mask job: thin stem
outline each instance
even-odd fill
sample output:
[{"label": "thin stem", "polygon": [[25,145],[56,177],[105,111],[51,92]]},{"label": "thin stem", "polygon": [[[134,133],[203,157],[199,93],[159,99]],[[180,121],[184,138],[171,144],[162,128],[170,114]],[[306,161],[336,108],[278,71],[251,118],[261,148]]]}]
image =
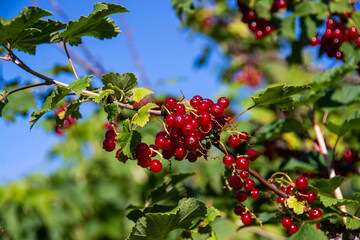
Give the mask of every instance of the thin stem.
[{"label": "thin stem", "polygon": [[63,43],[64,49],[68,58],[70,64],[72,68],[74,74],[76,78],[77,79],[78,79],[78,75],[77,74],[74,66],[72,62],[71,58],[67,49],[66,42],[64,41]]},{"label": "thin stem", "polygon": [[[250,168],[248,168],[248,172],[260,182],[276,194],[282,197],[287,198],[288,198],[288,194],[280,190],[273,184],[269,182],[258,173],[254,170]],[[221,151],[226,154],[226,152],[231,155],[233,155],[236,159],[236,155],[218,143],[213,143],[213,145]]]},{"label": "thin stem", "polygon": [[228,125],[229,125],[235,120],[243,114],[249,110],[256,106],[257,105],[254,105],[250,107],[240,113],[228,122],[225,127]]},{"label": "thin stem", "polygon": [[49,83],[38,83],[40,84],[35,84],[29,85],[22,87],[19,88],[11,91],[7,93],[3,96],[0,98],[0,102],[1,101],[10,95],[16,92],[31,88],[40,86],[49,85],[51,84]]}]

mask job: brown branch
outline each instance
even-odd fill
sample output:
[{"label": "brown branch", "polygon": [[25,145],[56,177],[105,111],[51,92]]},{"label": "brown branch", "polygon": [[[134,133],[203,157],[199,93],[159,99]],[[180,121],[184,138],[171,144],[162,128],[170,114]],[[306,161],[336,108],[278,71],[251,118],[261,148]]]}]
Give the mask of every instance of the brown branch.
[{"label": "brown branch", "polygon": [[[269,189],[276,194],[282,197],[287,198],[288,198],[288,194],[280,190],[273,184],[269,182],[253,169],[249,168],[248,167],[248,172],[259,181]],[[226,152],[236,158],[236,155],[226,148],[218,143],[213,143],[213,145],[221,151],[226,154]]]},{"label": "brown branch", "polygon": [[74,74],[76,78],[77,79],[78,79],[78,75],[77,74],[74,66],[72,62],[71,58],[67,49],[66,42],[64,41],[63,43],[64,49],[68,58],[68,60],[70,64]]}]

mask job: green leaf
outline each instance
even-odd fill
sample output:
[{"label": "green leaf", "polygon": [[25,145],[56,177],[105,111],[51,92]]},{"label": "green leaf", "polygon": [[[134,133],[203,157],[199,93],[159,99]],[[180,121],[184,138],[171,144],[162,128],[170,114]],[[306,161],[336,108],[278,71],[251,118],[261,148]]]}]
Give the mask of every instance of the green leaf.
[{"label": "green leaf", "polygon": [[[5,98],[0,101],[0,117],[2,117],[2,111],[5,106],[8,102],[8,100],[6,96]],[[5,91],[0,91],[0,98],[1,98],[7,94],[7,92]]]},{"label": "green leaf", "polygon": [[186,14],[193,14],[195,11],[195,7],[193,3],[193,0],[171,0],[171,4],[172,4],[175,11],[178,17],[182,20],[183,20],[183,15]]},{"label": "green leaf", "polygon": [[60,64],[56,64],[54,67],[53,66],[51,70],[47,71],[46,70],[46,74],[57,75],[61,73],[70,73],[72,74],[73,72],[70,64],[68,63],[64,65]]},{"label": "green leaf", "polygon": [[327,12],[327,5],[320,1],[321,2],[309,1],[303,1],[301,2],[295,6],[294,13],[296,15],[301,17],[304,16],[311,15],[315,15],[326,16],[327,15],[326,10]]},{"label": "green leaf", "polygon": [[324,195],[320,193],[318,193],[319,200],[320,200],[325,207],[329,207],[334,205],[337,206],[353,204],[359,204],[359,202],[355,200],[345,199],[338,199]]},{"label": "green leaf", "polygon": [[70,91],[70,89],[60,86],[56,86],[54,90],[52,91],[51,95],[47,97],[41,109],[41,110],[34,111],[31,115],[30,122],[30,130],[36,122],[47,112],[54,108],[58,102],[62,100]]},{"label": "green leaf", "polygon": [[306,207],[303,203],[297,200],[295,196],[290,196],[290,197],[286,199],[285,203],[289,209],[290,208],[293,209],[294,213],[299,214],[297,215],[303,214],[304,210]]},{"label": "green leaf", "polygon": [[356,230],[360,228],[360,220],[350,217],[345,218],[347,219],[346,224],[346,229],[355,230]]},{"label": "green leaf", "polygon": [[136,102],[138,102],[146,96],[150,94],[154,94],[152,93],[154,92],[148,89],[144,88],[139,87],[141,88],[136,88],[132,89],[133,99]]},{"label": "green leaf", "polygon": [[344,54],[344,61],[346,64],[350,64],[354,65],[358,63],[360,60],[360,49],[356,49],[354,45],[348,42],[345,42],[341,44],[340,49]]},{"label": "green leaf", "polygon": [[353,103],[355,103],[360,102],[360,88],[356,86],[352,85],[345,85],[340,89],[336,89],[332,95],[331,98],[331,100],[347,105]]},{"label": "green leaf", "polygon": [[304,19],[305,31],[308,38],[311,39],[311,38],[316,36],[317,35],[316,22],[313,20],[308,16],[307,15]]},{"label": "green leaf", "polygon": [[351,15],[351,18],[355,24],[355,26],[358,28],[356,29],[360,29],[360,12],[358,11],[353,11]]},{"label": "green leaf", "polygon": [[325,193],[332,194],[336,188],[337,188],[341,185],[345,178],[341,176],[336,176],[330,179],[309,179],[309,185],[318,189],[323,193]]},{"label": "green leaf", "polygon": [[108,115],[108,117],[107,118],[110,123],[112,123],[114,118],[115,118],[120,111],[119,107],[117,106],[119,105],[113,104],[107,104],[105,105],[104,106],[104,110]]},{"label": "green leaf", "polygon": [[12,47],[24,52],[30,53],[31,54],[35,54],[36,46],[40,44],[50,43],[55,42],[59,42],[59,31],[65,28],[67,25],[59,21],[56,21],[49,19],[45,20],[39,20],[20,33],[7,40],[11,43]]},{"label": "green leaf", "polygon": [[193,198],[188,198],[180,200],[178,207],[169,212],[165,213],[148,213],[137,221],[128,238],[129,240],[140,239],[158,240],[165,239],[168,233],[176,229],[183,229],[188,230],[191,226],[195,220],[206,217],[207,211],[205,203]]},{"label": "green leaf", "polygon": [[69,42],[70,45],[74,45],[76,46],[82,43],[81,37],[85,36],[91,36],[97,38],[101,40],[105,39],[109,39],[116,36],[120,33],[120,30],[113,20],[106,17],[113,14],[119,13],[130,12],[125,8],[117,4],[103,3],[95,3],[93,12],[87,16],[82,16],[76,21],[70,21],[68,25],[64,31],[59,35],[65,42]]},{"label": "green leaf", "polygon": [[326,166],[325,161],[323,155],[322,155],[317,152],[313,151],[311,152],[306,154],[299,159],[294,158],[290,158],[290,160],[281,165],[281,171],[309,171],[315,173],[321,173],[325,171],[326,170]]},{"label": "green leaf", "polygon": [[260,141],[261,141],[274,138],[275,136],[279,136],[287,132],[298,132],[302,130],[302,124],[298,121],[292,118],[289,118],[285,119],[281,119],[274,122],[270,124],[264,125],[256,134],[256,138]]},{"label": "green leaf", "polygon": [[[52,15],[52,13],[48,11],[42,9],[38,7],[28,7],[23,9],[18,16],[12,19],[8,20],[6,20],[0,17],[0,45],[8,43],[7,42],[7,40],[17,36],[18,35],[27,28],[34,24],[35,23],[41,18],[47,16]],[[36,32],[29,29],[28,34],[30,32],[29,31]]]},{"label": "green leaf", "polygon": [[336,83],[347,75],[351,73],[356,70],[357,66],[352,64],[344,64],[335,67],[323,73],[316,74],[311,85],[312,88],[316,91],[329,87]]},{"label": "green leaf", "polygon": [[206,215],[204,219],[202,219],[203,226],[207,226],[209,223],[214,221],[215,219],[216,218],[221,215],[221,212],[217,209],[213,207],[207,207],[207,211]]},{"label": "green leaf", "polygon": [[147,198],[148,202],[155,203],[162,200],[167,199],[168,199],[173,196],[172,195],[176,188],[175,188],[177,184],[189,177],[195,175],[195,173],[193,172],[187,172],[189,173],[184,173],[170,174],[164,181],[161,185],[150,191]]},{"label": "green leaf", "polygon": [[332,13],[339,13],[352,12],[353,10],[353,9],[347,0],[341,0],[337,1],[331,1],[329,6],[331,14]]},{"label": "green leaf", "polygon": [[85,101],[82,101],[78,99],[72,99],[69,105],[65,107],[65,110],[63,115],[61,119],[65,119],[66,117],[71,115],[71,117],[75,119],[79,119],[83,117],[82,116],[80,112],[79,113],[79,109],[80,105]]},{"label": "green leaf", "polygon": [[254,9],[256,13],[259,18],[263,18],[269,20],[271,17],[270,10],[272,6],[273,2],[272,0],[257,0],[255,4]]},{"label": "green leaf", "polygon": [[307,240],[311,239],[322,240],[326,240],[328,239],[324,233],[320,230],[316,229],[316,227],[312,224],[308,224],[306,223],[302,225],[298,232],[297,232],[289,237],[288,240]]},{"label": "green leaf", "polygon": [[115,91],[111,89],[108,89],[100,91],[98,96],[90,96],[88,97],[92,99],[97,103],[98,103],[108,96],[115,93]]},{"label": "green leaf", "polygon": [[115,73],[112,72],[102,75],[102,82],[104,85],[103,89],[105,90],[107,89],[111,89],[115,91],[117,100],[121,100],[124,97],[128,97],[132,96],[132,89],[137,87],[138,83],[137,82],[136,76],[132,73],[126,73],[122,75],[118,74],[120,73]]},{"label": "green leaf", "polygon": [[150,115],[147,111],[153,108],[159,108],[157,107],[159,106],[154,103],[147,103],[147,104],[139,109],[137,114],[136,115],[133,120],[133,123],[139,125],[140,127],[144,127],[149,120],[150,119]]},{"label": "green leaf", "polygon": [[80,95],[84,89],[85,90],[89,85],[90,87],[90,82],[92,77],[94,77],[91,75],[89,76],[85,76],[81,78],[77,79],[73,81],[69,84],[69,88],[78,95]]},{"label": "green leaf", "polygon": [[331,131],[337,134],[339,137],[344,135],[345,134],[349,131],[353,130],[357,130],[360,129],[360,113],[358,112],[354,112],[347,117],[347,118],[340,126],[332,123],[330,122],[325,123],[325,126]]},{"label": "green leaf", "polygon": [[141,141],[141,134],[138,132],[133,130],[129,119],[127,119],[123,121],[123,128],[122,130],[116,138],[120,143],[121,148],[123,153],[131,159],[134,159],[133,155],[133,151],[137,144],[137,143]]},{"label": "green leaf", "polygon": [[292,14],[282,19],[280,26],[280,30],[283,35],[288,37],[292,39],[295,38],[296,34],[296,24],[295,22],[296,18],[294,14]]},{"label": "green leaf", "polygon": [[278,85],[280,86],[271,87],[267,88],[264,92],[259,93],[257,97],[251,96],[252,99],[256,107],[257,106],[267,104],[273,104],[286,108],[290,107],[293,102],[294,102],[291,96],[297,94],[301,93],[309,89],[310,89],[310,87],[305,85],[301,86],[294,86]]}]

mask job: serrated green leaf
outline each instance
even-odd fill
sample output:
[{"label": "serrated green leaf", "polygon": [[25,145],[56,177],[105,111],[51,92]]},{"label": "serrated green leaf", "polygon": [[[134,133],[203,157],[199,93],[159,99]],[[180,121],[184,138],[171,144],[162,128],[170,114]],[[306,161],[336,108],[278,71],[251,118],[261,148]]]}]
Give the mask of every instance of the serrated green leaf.
[{"label": "serrated green leaf", "polygon": [[116,36],[120,33],[120,29],[117,26],[112,19],[107,16],[118,13],[130,12],[125,8],[117,4],[105,3],[95,3],[93,12],[87,16],[82,16],[76,21],[69,21],[68,25],[64,31],[59,35],[65,42],[69,42],[70,45],[74,45],[76,46],[82,43],[81,37],[85,36],[89,36],[97,38],[101,40],[105,39],[109,39]]},{"label": "serrated green leaf", "polygon": [[295,38],[296,34],[296,26],[295,22],[296,18],[294,14],[292,14],[282,19],[282,20],[280,24],[280,30],[283,35],[288,37],[292,39]]},{"label": "serrated green leaf", "polygon": [[133,120],[133,123],[136,124],[141,127],[144,127],[149,120],[150,119],[150,115],[147,111],[151,109],[152,108],[156,108],[159,106],[154,103],[147,103],[147,104],[139,109],[137,114],[136,115]]},{"label": "serrated green leaf", "polygon": [[117,100],[121,100],[121,98],[126,97],[124,96],[128,97],[132,96],[132,89],[137,87],[138,83],[137,82],[136,76],[132,73],[126,73],[122,75],[118,74],[120,73],[115,73],[112,72],[102,75],[102,82],[104,85],[103,89],[105,90],[107,89],[111,89],[115,91]]},{"label": "serrated green leaf", "polygon": [[107,90],[102,90],[100,91],[98,96],[90,96],[88,97],[92,99],[97,103],[98,103],[108,96],[115,93],[115,91],[111,89],[105,89]]},{"label": "serrated green leaf", "polygon": [[105,105],[104,106],[104,110],[108,115],[108,117],[107,118],[110,123],[112,123],[114,118],[115,118],[120,111],[119,107],[117,106],[119,105],[113,104],[107,104]]},{"label": "serrated green leaf", "polygon": [[148,213],[143,217],[138,220],[127,239],[131,240],[138,239],[155,239],[159,240],[162,239],[166,239],[167,234],[172,231],[179,228],[187,230],[192,224],[197,219],[205,217],[207,212],[205,203],[202,202],[193,198],[188,198],[180,200],[178,207],[169,212],[165,213]]},{"label": "serrated green leaf", "polygon": [[80,112],[79,113],[79,109],[80,105],[85,101],[82,101],[78,99],[72,99],[70,103],[70,104],[65,107],[64,115],[64,119],[68,116],[70,116],[75,119],[79,119],[83,117],[82,116]]},{"label": "serrated green leaf", "polygon": [[168,212],[174,209],[176,206],[159,205],[155,204],[154,204],[142,210],[138,209],[135,209],[130,212],[127,215],[127,217],[135,223],[136,223],[139,218],[144,217],[146,213],[161,213]]},{"label": "serrated green leaf", "polygon": [[56,64],[54,67],[53,66],[51,70],[47,71],[46,70],[46,74],[57,75],[61,73],[70,73],[72,74],[73,72],[70,64],[68,63],[64,65],[60,64]]},{"label": "serrated green leaf", "polygon": [[315,15],[326,16],[327,9],[327,5],[322,2],[308,1],[303,1],[301,2],[295,6],[294,13],[296,15],[301,17],[304,16],[311,15]]},{"label": "serrated green leaf", "polygon": [[310,18],[312,17],[306,16],[304,19],[304,21],[305,31],[308,38],[311,39],[311,38],[316,36],[317,34],[316,23],[315,21]]},{"label": "serrated green leaf", "polygon": [[56,86],[54,90],[52,91],[51,95],[47,97],[41,109],[41,110],[34,111],[31,115],[30,122],[30,130],[33,126],[40,118],[42,116],[47,112],[54,108],[58,102],[62,100],[70,91],[70,89],[60,86]]},{"label": "serrated green leaf", "polygon": [[332,13],[339,13],[352,12],[353,10],[353,9],[347,0],[341,0],[337,1],[331,1],[329,6],[331,14]]},{"label": "serrated green leaf", "polygon": [[152,93],[154,92],[148,89],[144,88],[139,87],[141,88],[136,88],[132,89],[133,99],[136,102],[138,102],[146,96],[150,94],[154,94]]},{"label": "serrated green leaf", "polygon": [[214,221],[215,219],[216,218],[221,215],[221,212],[217,209],[213,207],[207,207],[207,211],[206,215],[204,219],[202,219],[203,226],[207,226],[209,223]]},{"label": "serrated green leaf", "polygon": [[89,76],[85,76],[81,78],[77,79],[73,81],[69,84],[69,88],[78,95],[80,95],[84,89],[85,90],[89,85],[90,87],[90,82],[92,77],[94,77],[91,75]]},{"label": "serrated green leaf", "polygon": [[349,74],[356,70],[357,66],[352,64],[343,64],[339,66],[337,66],[323,73],[320,73],[314,76],[313,83],[312,81],[311,87],[316,91],[326,88],[331,86]]},{"label": "serrated green leaf", "polygon": [[172,196],[171,192],[176,190],[174,190],[177,184],[189,177],[195,175],[195,173],[194,172],[190,172],[188,173],[184,173],[172,174],[167,177],[162,184],[149,192],[147,199],[148,202],[155,203],[162,200],[167,199],[168,199]]},{"label": "serrated green leaf", "polygon": [[21,51],[26,52],[31,54],[35,54],[36,46],[42,44],[55,42],[59,42],[59,31],[65,28],[67,25],[59,21],[56,21],[49,19],[45,20],[39,20],[15,36],[7,40],[11,43],[12,48],[15,48]]},{"label": "serrated green leaf", "polygon": [[336,176],[330,179],[309,179],[309,185],[316,188],[320,191],[324,193],[332,194],[336,188],[337,188],[341,185],[345,178],[341,176]]},{"label": "serrated green leaf", "polygon": [[353,85],[345,85],[340,89],[336,89],[332,95],[331,98],[331,100],[344,104],[348,105],[348,104],[360,102],[360,88]]},{"label": "serrated green leaf", "polygon": [[258,141],[262,141],[267,139],[271,139],[275,137],[275,136],[279,136],[287,132],[298,132],[302,130],[302,124],[298,121],[292,118],[288,118],[286,119],[281,119],[274,122],[273,123],[264,125],[256,134],[256,139],[257,137]]},{"label": "serrated green leaf", "polygon": [[304,210],[306,207],[303,203],[297,200],[295,196],[291,196],[285,200],[286,206],[289,208],[293,209],[294,213],[299,214],[297,215],[303,214]]},{"label": "serrated green leaf", "polygon": [[[8,102],[8,100],[6,96],[5,98],[0,101],[0,117],[2,117],[2,111],[5,106]],[[7,92],[5,91],[0,91],[0,98],[1,98],[6,95]]]},{"label": "serrated green leaf", "polygon": [[358,28],[356,29],[360,29],[360,12],[358,11],[353,11],[351,15],[351,18],[355,24],[355,26]]},{"label": "serrated green leaf", "polygon": [[292,235],[287,239],[292,240],[307,240],[311,239],[322,240],[326,240],[328,239],[324,233],[320,230],[316,229],[316,228],[313,224],[309,224],[305,223],[300,227],[299,231]]},{"label": "serrated green leaf", "polygon": [[129,119],[127,119],[123,121],[123,128],[122,130],[116,138],[120,143],[121,148],[123,153],[128,157],[131,159],[134,159],[133,155],[133,151],[137,144],[137,143],[141,141],[141,134],[138,132],[133,130]]},{"label": "serrated green leaf", "polygon": [[337,206],[353,204],[359,204],[359,202],[355,200],[345,199],[338,199],[324,195],[320,193],[318,193],[319,200],[320,200],[325,207],[329,207],[334,205]]},{"label": "serrated green leaf", "polygon": [[[8,43],[7,42],[7,40],[17,36],[21,34],[21,32],[35,23],[41,18],[43,17],[52,15],[52,13],[48,11],[42,9],[38,7],[34,7],[32,6],[23,9],[18,16],[12,19],[8,20],[6,20],[0,17],[0,45]],[[30,29],[28,32],[31,31]]]},{"label": "serrated green leaf", "polygon": [[354,65],[358,63],[360,60],[360,49],[356,49],[354,45],[348,42],[345,42],[340,46],[340,50],[344,53],[344,61],[346,64],[350,64]]},{"label": "serrated green leaf", "polygon": [[251,96],[252,99],[256,107],[257,106],[267,104],[274,104],[281,107],[284,106],[284,107],[288,107],[292,105],[293,101],[291,97],[293,95],[298,94],[310,89],[310,87],[305,85],[301,86],[294,86],[278,85],[280,86],[271,87],[267,88],[264,92],[259,93],[257,97]]},{"label": "serrated green leaf", "polygon": [[330,122],[325,123],[325,125],[331,132],[335,133],[340,137],[347,133],[347,132],[352,130],[356,130],[360,129],[360,113],[358,112],[353,112],[353,113],[349,115],[346,119],[341,125],[337,125]]},{"label": "serrated green leaf", "polygon": [[254,9],[256,13],[259,18],[263,18],[269,20],[271,17],[270,10],[272,6],[273,2],[272,0],[257,0],[255,4]]},{"label": "serrated green leaf", "polygon": [[359,229],[360,227],[360,220],[350,217],[347,217],[346,220],[347,220],[346,223],[346,229],[355,230]]},{"label": "serrated green leaf", "polygon": [[178,17],[182,20],[183,20],[183,15],[186,14],[191,14],[195,12],[195,7],[193,3],[193,0],[171,0],[171,4],[172,4],[175,11]]}]

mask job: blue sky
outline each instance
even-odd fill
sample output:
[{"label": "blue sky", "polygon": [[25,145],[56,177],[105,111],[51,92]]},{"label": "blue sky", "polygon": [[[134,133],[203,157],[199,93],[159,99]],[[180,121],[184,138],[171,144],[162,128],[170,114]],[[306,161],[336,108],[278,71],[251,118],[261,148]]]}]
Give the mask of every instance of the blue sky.
[{"label": "blue sky", "polygon": [[[198,94],[208,97],[214,97],[220,87],[219,72],[225,61],[218,52],[213,53],[211,59],[207,67],[200,69],[195,68],[194,62],[201,52],[205,43],[210,44],[205,37],[191,34],[188,30],[181,29],[181,25],[173,10],[169,0],[151,1],[143,0],[118,2],[132,12],[125,14],[129,29],[124,29],[119,23],[119,15],[111,16],[120,27],[123,32],[130,30],[133,36],[134,43],[142,61],[155,93],[166,93],[180,96],[180,88],[187,97]],[[0,184],[20,179],[25,176],[34,172],[48,173],[54,166],[45,162],[47,152],[51,146],[59,140],[55,135],[46,133],[41,127],[34,127],[30,132],[29,127],[29,117],[24,118],[18,117],[15,124],[6,123],[0,119]],[[138,70],[130,54],[123,33],[116,38],[103,41],[92,38],[84,38],[86,46],[96,55],[108,70],[121,73],[132,72],[138,75]],[[49,70],[56,63],[61,64],[68,63],[65,54],[54,47],[49,45],[43,45],[37,48],[37,56],[20,53],[16,54],[34,70],[41,71]],[[58,1],[71,20],[75,20],[81,15],[88,15],[92,10],[93,4],[98,1],[86,0],[78,0],[74,1]],[[0,73],[6,81],[20,76],[25,82],[34,82],[38,80],[10,62],[0,62]],[[8,1],[0,0],[0,16],[6,19],[15,17],[24,7],[31,5],[31,1],[27,0]],[[55,13],[54,19],[60,19],[48,1],[38,0],[39,6]],[[57,80],[69,83],[73,80],[73,76],[61,75]],[[164,79],[181,79],[173,84],[164,84]],[[83,74],[80,70],[79,75]]]}]

